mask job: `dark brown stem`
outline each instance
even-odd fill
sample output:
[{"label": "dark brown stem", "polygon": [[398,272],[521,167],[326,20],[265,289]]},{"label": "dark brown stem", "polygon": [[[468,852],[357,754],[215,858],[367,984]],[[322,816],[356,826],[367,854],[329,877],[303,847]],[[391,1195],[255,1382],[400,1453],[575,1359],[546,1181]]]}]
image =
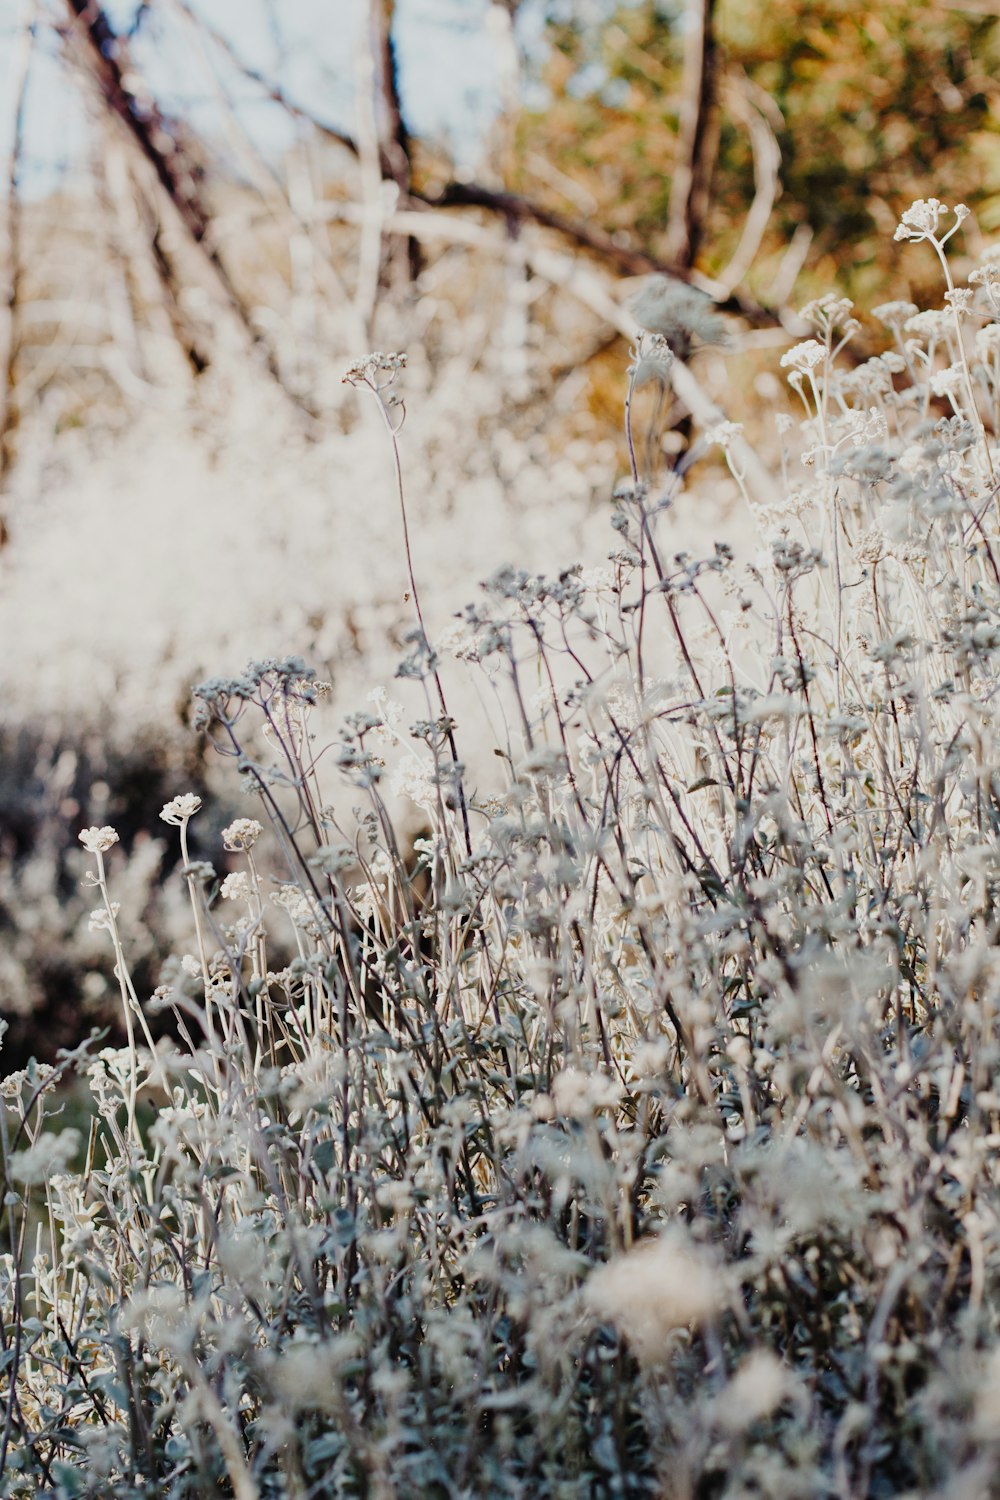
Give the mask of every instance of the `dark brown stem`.
[{"label": "dark brown stem", "polygon": [[714,32],[715,0],[688,0],[686,7],[687,26],[682,93],[679,151],[672,182],[666,243],[666,257],[685,269],[694,265],[704,235],[711,179],[714,168],[718,137],[716,111],[718,49]]},{"label": "dark brown stem", "polygon": [[[370,45],[374,71],[374,112],[379,154],[383,176],[395,182],[399,192],[399,205],[405,206],[412,188],[411,141],[402,113],[398,85],[398,69],[392,30],[396,0],[369,0]],[[414,281],[421,270],[421,253],[418,241],[412,236],[403,242],[409,279]],[[390,240],[390,255],[394,260],[392,245]]]}]

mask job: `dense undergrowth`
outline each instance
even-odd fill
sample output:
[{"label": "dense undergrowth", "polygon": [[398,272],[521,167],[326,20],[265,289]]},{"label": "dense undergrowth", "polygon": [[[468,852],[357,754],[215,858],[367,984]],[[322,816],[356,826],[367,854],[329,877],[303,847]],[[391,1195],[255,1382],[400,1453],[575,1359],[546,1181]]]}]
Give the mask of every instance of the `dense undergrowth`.
[{"label": "dense undergrowth", "polygon": [[[197,719],[249,794],[248,813],[223,830],[224,880],[188,844],[201,799],[185,792],[163,808],[176,831],[197,934],[149,998],[132,983],[128,930],[106,884],[115,828],[85,829],[96,928],[110,950],[128,1036],[7,1077],[0,1125],[6,1182],[0,1495],[296,1497],[765,1497],[1000,1494],[998,910],[1000,817],[996,724],[1000,583],[996,430],[1000,408],[1000,261],[954,288],[944,252],[946,213],[932,200],[908,211],[900,232],[938,252],[947,290],[940,310],[894,304],[875,311],[894,341],[886,353],[853,368],[837,357],[854,329],[850,306],[830,296],[805,311],[816,332],[784,357],[804,417],[783,487],[758,522],[768,544],[747,570],[720,544],[709,558],[668,555],[665,520],[678,480],[648,482],[639,459],[616,494],[609,565],[547,579],[501,568],[445,642],[427,642],[417,586],[412,651],[400,672],[425,694],[415,723],[384,693],[329,748],[312,738],[309,715],[323,688],[299,659],[266,661],[196,688]],[[497,707],[497,787],[471,785],[448,704],[448,654],[480,663]],[[373,355],[348,375],[377,404],[397,463],[402,357]],[[629,441],[639,385],[669,377],[670,347],[644,332],[628,380]],[[70,1074],[85,1081],[91,1105],[82,1129],[60,1118]],[[387,791],[421,809],[423,836],[404,841]],[[337,776],[352,785],[353,818],[326,788]],[[714,433],[740,471],[729,428]]]}]

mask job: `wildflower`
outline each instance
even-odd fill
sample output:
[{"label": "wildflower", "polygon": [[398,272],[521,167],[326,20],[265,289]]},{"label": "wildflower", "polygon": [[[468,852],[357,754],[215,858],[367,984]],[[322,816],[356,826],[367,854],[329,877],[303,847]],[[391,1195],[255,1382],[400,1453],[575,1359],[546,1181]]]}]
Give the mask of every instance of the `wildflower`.
[{"label": "wildflower", "polygon": [[430,811],[436,811],[440,798],[440,793],[435,779],[432,765],[408,759],[395,768],[391,776],[390,783],[393,794],[397,796],[406,796],[416,804]]},{"label": "wildflower", "polygon": [[88,922],[88,927],[91,932],[96,932],[106,930],[112,930],[114,921],[120,910],[120,903],[112,902],[109,907],[100,907],[93,910],[90,915]]},{"label": "wildflower", "polygon": [[874,566],[880,562],[887,555],[888,539],[883,531],[877,527],[871,527],[860,534],[855,546],[855,554],[859,562]]},{"label": "wildflower", "polygon": [[641,332],[632,351],[632,362],[630,366],[630,372],[635,389],[654,381],[664,386],[674,360],[674,354],[667,339],[662,334],[645,332]]},{"label": "wildflower", "polygon": [[179,1350],[188,1347],[194,1332],[183,1288],[167,1282],[158,1282],[140,1290],[131,1297],[122,1310],[121,1321],[124,1329],[141,1331],[144,1338],[153,1346]]},{"label": "wildflower", "polygon": [[318,920],[316,910],[304,892],[291,881],[280,885],[271,898],[274,905],[285,910],[296,927],[314,936],[319,936],[322,930]]},{"label": "wildflower", "polygon": [[953,364],[945,369],[934,373],[930,378],[930,387],[933,394],[939,397],[952,396],[960,389],[963,378],[963,372],[960,365]]},{"label": "wildflower", "polygon": [[797,702],[789,696],[780,692],[759,697],[743,709],[742,718],[749,723],[762,724],[772,721],[785,721],[795,718],[801,711]]},{"label": "wildflower", "polygon": [[895,300],[880,305],[872,309],[872,315],[888,327],[897,329],[902,326],[917,313],[918,309],[916,305],[911,302],[902,300]]},{"label": "wildflower", "polygon": [[194,793],[180,795],[163,806],[159,817],[165,822],[174,826],[184,826],[189,820],[202,806],[202,799]]},{"label": "wildflower", "polygon": [[553,1077],[551,1088],[553,1100],[557,1113],[575,1118],[585,1118],[602,1109],[616,1107],[619,1101],[620,1090],[610,1078],[568,1067]]},{"label": "wildflower", "polygon": [[970,287],[953,289],[946,292],[944,300],[959,313],[964,313],[970,310],[975,293]]},{"label": "wildflower", "polygon": [[221,891],[223,898],[231,900],[242,900],[249,901],[251,897],[251,891],[248,876],[244,871],[228,874],[222,882]]},{"label": "wildflower", "polygon": [[109,824],[102,827],[93,826],[80,832],[79,839],[89,853],[101,853],[106,851],[119,841],[119,835]]},{"label": "wildflower", "polygon": [[730,421],[724,421],[707,430],[705,434],[706,440],[712,444],[717,444],[724,449],[728,449],[736,438],[743,433],[743,424]]},{"label": "wildflower", "polygon": [[826,358],[826,348],[816,340],[810,339],[800,343],[785,353],[779,362],[783,368],[791,368],[800,373],[811,371]]},{"label": "wildflower", "polygon": [[857,320],[850,316],[854,303],[848,298],[839,297],[833,292],[807,303],[801,310],[801,317],[826,333],[833,331],[838,325],[842,325],[844,333],[855,332],[858,326]]},{"label": "wildflower", "polygon": [[[942,215],[949,211],[946,205],[936,198],[917,200],[903,214],[894,234],[895,241],[921,242],[925,239],[938,239],[938,228]],[[948,233],[940,239],[940,243],[949,238],[971,213],[966,205],[958,204],[954,210],[956,222]]]},{"label": "wildflower", "polygon": [[376,376],[384,371],[394,378],[396,372],[406,366],[407,358],[405,353],[375,351],[352,363],[341,379],[343,383],[377,383]]},{"label": "wildflower", "polygon": [[951,331],[952,321],[943,309],[927,309],[917,313],[904,324],[905,331],[930,340],[935,340],[947,335]]},{"label": "wildflower", "polygon": [[68,1128],[58,1132],[44,1132],[25,1150],[13,1152],[10,1157],[10,1173],[12,1178],[27,1185],[43,1183],[56,1174],[66,1172],[80,1147],[81,1135],[76,1128]]},{"label": "wildflower", "polygon": [[719,1398],[719,1421],[729,1432],[737,1432],[770,1415],[788,1394],[790,1377],[777,1357],[768,1350],[759,1350],[750,1354],[741,1364]]},{"label": "wildflower", "polygon": [[663,1358],[667,1336],[674,1330],[708,1321],[721,1305],[724,1292],[716,1271],[688,1239],[679,1234],[667,1233],[646,1241],[593,1272],[584,1289],[585,1301],[594,1313],[618,1326],[644,1364]]},{"label": "wildflower", "polygon": [[257,820],[249,818],[239,818],[222,830],[222,837],[224,848],[232,852],[250,850],[263,832],[263,827]]},{"label": "wildflower", "polygon": [[336,1404],[340,1369],[360,1352],[358,1342],[351,1333],[327,1338],[322,1343],[311,1343],[302,1338],[287,1343],[280,1351],[274,1369],[274,1385],[283,1403],[294,1410],[325,1409]]}]

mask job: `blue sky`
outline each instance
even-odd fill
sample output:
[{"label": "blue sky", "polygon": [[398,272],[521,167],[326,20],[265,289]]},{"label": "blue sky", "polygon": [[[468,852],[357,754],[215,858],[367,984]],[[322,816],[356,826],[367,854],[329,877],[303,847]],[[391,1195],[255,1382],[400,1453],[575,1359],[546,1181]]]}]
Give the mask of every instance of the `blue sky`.
[{"label": "blue sky", "polygon": [[[496,71],[485,21],[489,0],[397,0],[397,33],[404,107],[412,131],[447,143],[460,168],[473,171],[482,137],[498,107]],[[229,40],[248,65],[279,80],[296,101],[336,127],[353,128],[353,73],[357,27],[364,0],[192,0],[197,11]],[[43,25],[34,59],[26,115],[25,187],[31,194],[47,191],[61,175],[71,181],[76,153],[82,149],[87,135],[78,95],[57,60],[54,40]],[[211,82],[170,5],[153,2],[133,49],[136,62],[159,98],[187,116],[211,137],[219,120]],[[285,113],[219,60],[220,68],[247,128],[266,153],[276,155],[293,140],[294,128]],[[0,0],[0,149],[6,157],[11,139],[13,42],[27,8],[22,0]],[[135,0],[106,0],[106,8],[117,27],[127,31],[135,14]],[[528,5],[522,22],[527,38],[537,33],[537,16]],[[65,15],[57,0],[42,0],[42,15]]]}]

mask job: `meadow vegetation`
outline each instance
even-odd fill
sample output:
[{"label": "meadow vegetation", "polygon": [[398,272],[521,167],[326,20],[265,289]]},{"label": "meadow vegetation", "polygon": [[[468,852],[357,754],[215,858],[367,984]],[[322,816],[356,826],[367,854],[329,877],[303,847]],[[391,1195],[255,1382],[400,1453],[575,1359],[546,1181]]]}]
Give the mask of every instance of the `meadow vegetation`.
[{"label": "meadow vegetation", "polygon": [[[196,686],[194,726],[227,761],[245,799],[210,863],[190,851],[203,799],[179,786],[164,806],[191,912],[191,948],[168,961],[151,996],[134,980],[129,923],[108,883],[123,846],[110,824],[82,830],[92,923],[121,1000],[122,1045],[102,1034],[3,1079],[0,1136],[5,1185],[0,1495],[10,1497],[501,1500],[723,1499],[1000,1494],[1000,1145],[998,653],[1000,649],[1000,256],[955,286],[945,246],[965,215],[928,199],[907,210],[896,237],[920,244],[942,275],[940,306],[880,305],[884,351],[858,364],[844,354],[858,326],[850,302],[830,294],[801,310],[811,332],[781,359],[802,420],[779,423],[784,479],[768,505],[745,493],[765,545],[747,567],[721,542],[705,557],[670,552],[669,521],[683,478],[649,471],[635,413],[671,374],[670,341],[642,329],[624,385],[629,472],[614,490],[610,557],[544,577],[502,565],[443,636],[428,637],[417,569],[409,572],[413,627],[399,675],[424,698],[416,720],[382,690],[326,745],[312,727],[325,686],[301,658],[266,659]],[[374,353],[346,373],[380,419],[401,513],[397,545],[410,558],[406,480],[398,439],[407,374],[403,355]],[[481,669],[495,727],[492,784],[449,707],[454,658]],[[743,482],[738,431],[728,423],[709,434]]]}]

